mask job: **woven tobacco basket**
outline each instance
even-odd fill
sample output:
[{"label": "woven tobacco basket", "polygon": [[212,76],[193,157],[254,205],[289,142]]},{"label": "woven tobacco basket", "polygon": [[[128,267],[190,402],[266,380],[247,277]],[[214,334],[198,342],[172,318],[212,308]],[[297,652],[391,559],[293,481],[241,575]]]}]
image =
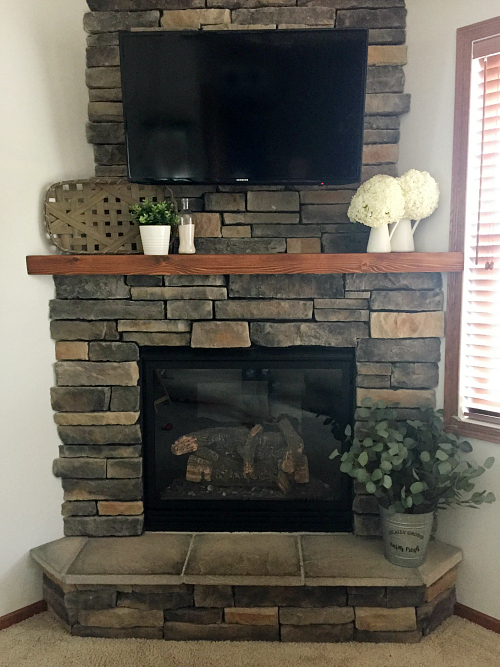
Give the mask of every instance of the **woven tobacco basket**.
[{"label": "woven tobacco basket", "polygon": [[58,249],[73,254],[133,254],[142,252],[138,226],[130,221],[130,208],[146,198],[161,201],[172,198],[172,194],[163,186],[131,183],[122,179],[91,179],[58,182],[49,188],[45,200],[45,222],[48,235]]}]

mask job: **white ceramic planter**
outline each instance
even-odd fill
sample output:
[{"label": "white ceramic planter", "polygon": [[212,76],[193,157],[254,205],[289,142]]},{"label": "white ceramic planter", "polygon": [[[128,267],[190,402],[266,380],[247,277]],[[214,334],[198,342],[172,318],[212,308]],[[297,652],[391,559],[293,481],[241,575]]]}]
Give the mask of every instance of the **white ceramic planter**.
[{"label": "white ceramic planter", "polygon": [[389,232],[387,223],[379,227],[372,227],[370,233],[367,248],[368,253],[391,253],[391,245]]},{"label": "white ceramic planter", "polygon": [[394,252],[412,252],[415,250],[414,243],[414,239],[413,235],[419,221],[412,227],[412,223],[410,219],[403,218],[392,226],[391,237],[391,250]]},{"label": "white ceramic planter", "polygon": [[142,225],[139,227],[143,250],[145,255],[169,255],[169,248],[171,228],[170,225]]}]

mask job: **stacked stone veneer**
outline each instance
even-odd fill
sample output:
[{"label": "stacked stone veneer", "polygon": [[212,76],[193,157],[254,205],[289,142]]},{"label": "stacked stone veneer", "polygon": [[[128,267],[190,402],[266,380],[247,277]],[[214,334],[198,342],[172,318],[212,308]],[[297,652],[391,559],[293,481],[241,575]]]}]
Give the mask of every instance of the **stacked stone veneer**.
[{"label": "stacked stone veneer", "polygon": [[[88,37],[86,78],[90,96],[87,138],[94,148],[97,177],[119,177],[127,174],[117,31],[138,28],[193,29],[273,29],[330,27],[343,28],[369,28],[369,50],[362,180],[378,173],[397,175],[400,115],[409,111],[410,96],[404,93],[404,77],[403,66],[406,62],[405,30],[406,12],[404,0],[87,0],[91,12],[85,15],[84,24]],[[346,212],[356,184],[341,190],[276,186],[258,188],[235,186],[204,187],[182,186],[174,188],[177,197],[190,196],[192,209],[196,211],[195,222],[205,238],[199,239],[196,250],[209,253],[328,252],[362,252],[366,249],[367,227],[349,224]]]},{"label": "stacked stone veneer", "polygon": [[[64,494],[63,511],[66,535],[139,535],[143,528],[143,496],[138,359],[140,346],[190,346],[194,348],[244,348],[254,345],[273,347],[309,345],[355,348],[357,371],[357,405],[367,396],[399,404],[401,418],[415,416],[415,407],[434,405],[443,326],[441,274],[404,274],[192,276],[55,276],[56,298],[50,305],[51,333],[56,342],[55,386],[52,390],[52,404],[61,441],[60,456],[54,463],[54,473],[62,479]],[[377,507],[372,496],[357,495],[354,504],[356,534],[377,535],[380,530]]]},{"label": "stacked stone veneer", "polygon": [[438,627],[442,621],[451,616],[454,610],[456,569],[448,572],[430,586],[393,587],[333,586],[226,586],[196,585],[134,586],[108,585],[104,586],[66,585],[44,574],[44,597],[54,615],[73,635],[121,638],[132,637],[173,640],[237,640],[303,642],[330,642],[349,641],[415,643]]}]

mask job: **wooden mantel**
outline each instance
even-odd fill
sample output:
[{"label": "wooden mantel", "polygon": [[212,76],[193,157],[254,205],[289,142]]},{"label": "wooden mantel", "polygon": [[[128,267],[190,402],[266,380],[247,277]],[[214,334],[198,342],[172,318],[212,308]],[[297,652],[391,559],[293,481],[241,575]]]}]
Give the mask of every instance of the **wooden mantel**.
[{"label": "wooden mantel", "polygon": [[202,255],[187,255],[149,256],[139,254],[119,255],[38,255],[27,257],[27,267],[29,275],[162,275],[257,274],[319,274],[342,273],[395,273],[418,272],[459,272],[463,270],[464,256],[462,252],[436,252],[432,253],[290,254]]}]

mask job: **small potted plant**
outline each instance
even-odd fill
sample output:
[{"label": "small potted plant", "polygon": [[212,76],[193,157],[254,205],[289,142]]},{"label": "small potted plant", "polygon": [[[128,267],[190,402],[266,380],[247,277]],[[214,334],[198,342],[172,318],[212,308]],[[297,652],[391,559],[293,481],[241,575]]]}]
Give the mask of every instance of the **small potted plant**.
[{"label": "small potted plant", "polygon": [[[495,494],[484,491],[473,493],[475,480],[494,464],[494,457],[489,457],[482,466],[462,456],[473,451],[470,444],[445,431],[440,411],[421,409],[421,420],[397,420],[397,411],[380,400],[372,406],[371,399],[366,399],[357,413],[359,419],[356,436],[352,437],[350,427],[345,430],[351,444],[350,449],[342,455],[340,469],[355,479],[366,491],[377,498],[382,519],[385,557],[392,563],[406,567],[417,567],[423,563],[436,510],[454,506],[478,508],[481,504],[495,502]],[[336,449],[331,458],[340,455]]]},{"label": "small potted plant", "polygon": [[175,200],[156,202],[150,199],[146,199],[131,208],[131,220],[140,226],[139,227],[144,254],[149,255],[168,255],[169,250],[171,227],[179,225],[180,219]]},{"label": "small potted plant", "polygon": [[[393,226],[391,240],[391,250],[397,252],[410,252],[415,250],[413,236],[421,219],[430,216],[438,206],[440,194],[438,184],[428,172],[411,169],[397,179],[402,191],[405,202],[405,209],[402,219]],[[412,219],[415,223],[412,228]]]},{"label": "small potted plant", "polygon": [[388,225],[398,221],[403,217],[405,209],[405,200],[400,186],[396,178],[385,175],[375,175],[360,186],[352,198],[347,214],[351,222],[357,222],[371,227],[367,250],[367,252],[391,252],[390,235]]}]

